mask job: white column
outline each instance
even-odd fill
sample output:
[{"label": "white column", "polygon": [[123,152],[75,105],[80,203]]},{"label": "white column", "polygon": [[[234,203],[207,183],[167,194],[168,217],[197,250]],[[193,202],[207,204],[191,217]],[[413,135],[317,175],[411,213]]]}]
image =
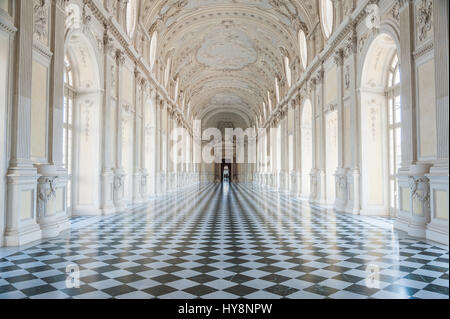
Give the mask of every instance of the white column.
[{"label": "white column", "polygon": [[433,31],[434,39],[433,43],[435,64],[436,120],[437,148],[437,160],[427,176],[430,182],[430,190],[431,218],[430,222],[427,226],[426,237],[432,240],[447,244],[449,244],[449,217],[448,206],[449,184],[449,169],[448,165],[449,161],[449,125],[448,121],[449,115],[449,64],[448,60],[449,48],[449,36],[448,32],[449,28],[449,1],[442,0],[433,2]]},{"label": "white column", "polygon": [[356,30],[352,30],[350,35],[346,42],[345,56],[348,60],[349,73],[350,109],[350,139],[349,143],[351,144],[351,167],[349,171],[347,180],[348,182],[347,198],[348,198],[346,210],[348,213],[359,214],[361,206],[360,205],[360,122],[360,115],[359,98],[357,92],[358,88],[357,77],[358,79],[357,60],[357,43]]},{"label": "white column", "polygon": [[316,174],[318,187],[317,186],[318,197],[316,197],[316,202],[322,205],[326,204],[326,169],[325,171],[326,163],[326,151],[325,146],[326,142],[325,129],[325,120],[323,104],[324,103],[323,80],[324,73],[323,69],[320,69],[316,77],[316,94],[317,94],[315,110],[315,119],[316,123],[319,127],[317,131],[318,131],[320,135],[316,137],[316,141],[318,148],[317,156],[318,154],[317,163],[318,170]]},{"label": "white column", "polygon": [[32,66],[33,24],[33,11],[34,1],[24,0],[15,0],[16,25],[21,25],[16,37],[15,44],[14,93],[11,121],[11,150],[10,161],[7,176],[7,200],[6,223],[4,242],[6,246],[18,246],[41,238],[41,231],[36,221],[36,182],[38,177],[37,172],[30,158],[31,138],[31,114],[32,80],[30,73]]},{"label": "white column", "polygon": [[139,71],[136,66],[134,74],[135,75],[134,96],[134,100],[135,110],[133,118],[134,125],[133,126],[134,129],[133,134],[133,161],[132,184],[132,200],[134,205],[138,205],[142,203],[141,186],[141,156],[142,148],[141,141],[143,140],[141,135],[142,131],[142,87],[142,76],[140,71]]},{"label": "white column", "polygon": [[334,59],[337,68],[338,78],[337,84],[338,86],[337,118],[338,126],[337,124],[338,134],[338,165],[335,172],[335,180],[331,181],[335,183],[335,201],[334,206],[336,210],[343,211],[345,210],[347,203],[347,171],[344,167],[344,143],[343,139],[344,137],[343,98],[343,94],[344,72],[343,68],[344,58],[344,53],[342,49],[340,49],[335,52]]},{"label": "white column", "polygon": [[123,84],[122,75],[122,71],[124,66],[125,60],[123,52],[119,50],[116,51],[117,77],[117,92],[116,115],[116,129],[115,140],[116,150],[115,154],[116,158],[116,166],[114,172],[114,202],[116,211],[121,211],[125,209],[126,205],[124,201],[124,191],[125,173],[123,169],[122,162],[122,106],[122,88]]},{"label": "white column", "polygon": [[111,151],[114,142],[114,138],[111,134],[111,126],[115,126],[115,123],[110,123],[111,116],[110,115],[114,110],[111,109],[111,98],[113,94],[111,84],[111,78],[116,75],[112,73],[111,66],[116,63],[115,58],[115,50],[113,44],[113,38],[106,29],[103,40],[104,48],[103,60],[104,60],[103,70],[104,74],[103,99],[102,111],[100,115],[102,123],[102,143],[101,156],[102,162],[101,185],[101,209],[103,214],[109,214],[114,212],[114,199],[113,192],[114,182],[113,159],[114,154]]}]

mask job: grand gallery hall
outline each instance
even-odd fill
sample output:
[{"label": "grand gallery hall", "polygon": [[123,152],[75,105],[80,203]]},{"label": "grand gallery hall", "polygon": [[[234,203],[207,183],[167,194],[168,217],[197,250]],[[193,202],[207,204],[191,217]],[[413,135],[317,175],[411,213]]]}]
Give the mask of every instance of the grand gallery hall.
[{"label": "grand gallery hall", "polygon": [[0,299],[116,299],[449,299],[449,1],[443,0],[0,0]]}]

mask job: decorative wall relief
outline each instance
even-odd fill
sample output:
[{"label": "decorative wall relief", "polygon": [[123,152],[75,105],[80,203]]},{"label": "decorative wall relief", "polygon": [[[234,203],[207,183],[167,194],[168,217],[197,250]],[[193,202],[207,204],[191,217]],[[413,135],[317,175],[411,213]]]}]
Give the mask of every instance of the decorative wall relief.
[{"label": "decorative wall relief", "polygon": [[412,197],[418,199],[428,210],[430,207],[430,189],[429,180],[427,177],[423,176],[418,177],[410,176],[409,175],[408,181],[410,189],[410,192]]},{"label": "decorative wall relief", "polygon": [[111,92],[114,97],[116,95],[117,85],[116,64],[112,64],[111,67]]},{"label": "decorative wall relief", "polygon": [[121,190],[124,184],[124,180],[125,176],[124,174],[117,174],[114,176],[114,180],[113,185],[114,191],[118,191],[117,192]]},{"label": "decorative wall relief", "polygon": [[392,8],[391,12],[392,16],[397,23],[399,22],[400,9],[401,1],[396,1],[393,7]]},{"label": "decorative wall relief", "polygon": [[57,179],[57,177],[40,176],[38,180],[37,191],[37,213],[40,218],[45,215],[46,206],[48,201],[56,197],[56,191],[55,186]]},{"label": "decorative wall relief", "polygon": [[423,41],[428,38],[430,32],[432,27],[432,10],[433,2],[430,0],[422,0],[419,4],[417,8],[417,32],[419,41]]},{"label": "decorative wall relief", "polygon": [[344,77],[344,86],[345,90],[349,90],[350,86],[350,69],[349,65],[347,65],[345,66]]},{"label": "decorative wall relief", "polygon": [[84,100],[83,111],[83,112],[85,120],[84,126],[85,124],[85,132],[86,142],[89,138],[90,134],[90,123],[91,119],[92,111],[91,109],[94,103],[94,101],[90,100],[86,100],[85,102]]},{"label": "decorative wall relief", "polygon": [[369,32],[366,32],[359,38],[358,43],[358,52],[361,53],[363,48],[364,48],[364,46],[369,36]]},{"label": "decorative wall relief", "polygon": [[33,29],[34,35],[34,39],[45,45],[48,45],[48,40],[49,18],[49,6],[46,0],[34,0],[34,16],[33,14],[34,24]]}]

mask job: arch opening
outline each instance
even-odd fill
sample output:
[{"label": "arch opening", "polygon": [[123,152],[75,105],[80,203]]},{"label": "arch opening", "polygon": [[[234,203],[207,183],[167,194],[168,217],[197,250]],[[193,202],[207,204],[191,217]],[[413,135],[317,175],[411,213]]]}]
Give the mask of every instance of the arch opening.
[{"label": "arch opening", "polygon": [[74,30],[66,42],[65,57],[63,123],[63,164],[68,170],[68,182],[66,192],[66,200],[67,210],[75,215],[91,214],[96,212],[100,206],[99,178],[101,169],[100,164],[100,150],[101,144],[100,127],[100,115],[101,98],[99,72],[99,67],[94,48],[86,35],[79,30]]},{"label": "arch opening", "polygon": [[361,113],[361,144],[362,214],[381,215],[396,215],[398,200],[398,190],[396,176],[401,160],[401,112],[400,89],[400,77],[399,62],[395,40],[388,34],[380,34],[371,42],[364,61],[361,80]]}]

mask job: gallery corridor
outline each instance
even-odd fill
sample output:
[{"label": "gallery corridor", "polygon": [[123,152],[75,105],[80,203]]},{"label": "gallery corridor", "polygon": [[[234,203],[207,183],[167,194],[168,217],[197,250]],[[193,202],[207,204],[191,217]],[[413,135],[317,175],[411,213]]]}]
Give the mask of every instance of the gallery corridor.
[{"label": "gallery corridor", "polygon": [[[26,248],[0,249],[0,298],[220,298],[444,298],[448,298],[448,284],[449,262],[448,248],[405,237],[392,228],[392,219],[359,216],[316,209],[293,197],[248,184],[223,184],[205,183],[168,195],[154,198],[148,209],[109,216],[85,217],[73,217],[71,229],[57,237]],[[67,288],[67,265],[75,265],[79,270],[80,288]],[[368,273],[377,272],[377,286],[368,282]]]}]

